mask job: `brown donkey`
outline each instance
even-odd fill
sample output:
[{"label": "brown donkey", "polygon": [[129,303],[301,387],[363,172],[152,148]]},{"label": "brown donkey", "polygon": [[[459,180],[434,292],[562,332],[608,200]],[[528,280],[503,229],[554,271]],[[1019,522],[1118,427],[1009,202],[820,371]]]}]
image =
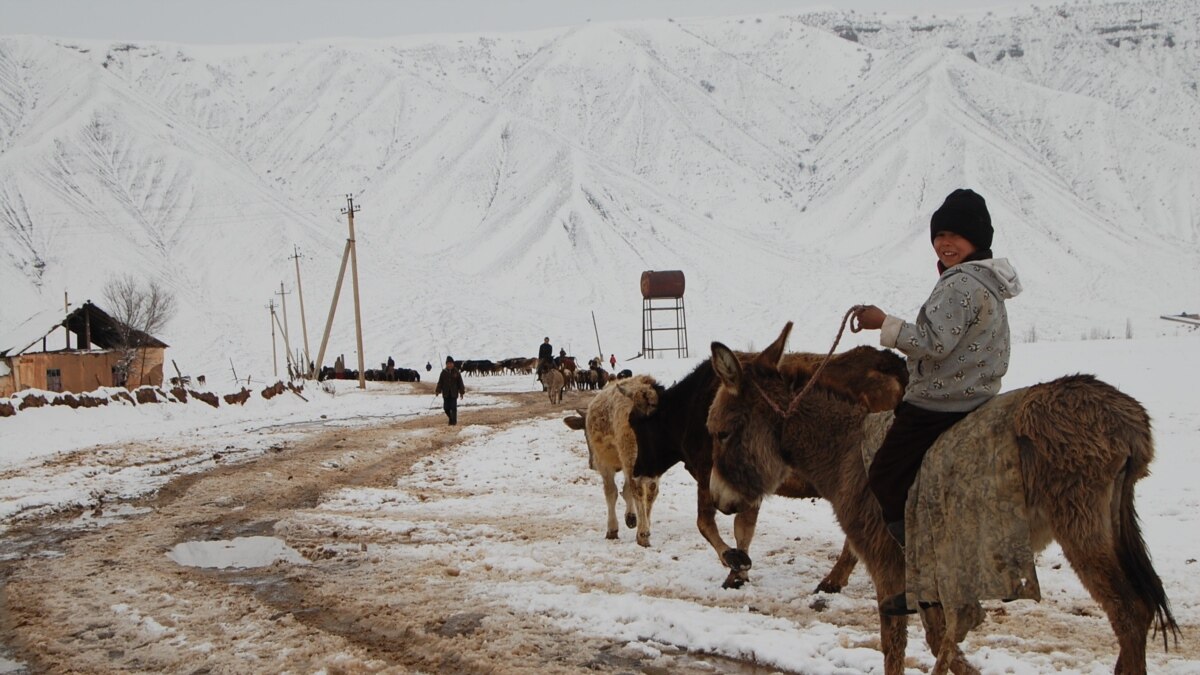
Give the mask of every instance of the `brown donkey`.
[{"label": "brown donkey", "polygon": [[[1159,578],[1152,565],[1141,534],[1133,502],[1135,482],[1146,476],[1154,453],[1148,415],[1137,401],[1091,376],[1075,375],[1013,392],[998,398],[1018,396],[1006,432],[1020,449],[1020,469],[1033,547],[1037,550],[1056,539],[1083,585],[1106,612],[1120,645],[1115,673],[1146,673],[1145,652],[1149,628],[1178,637],[1178,628]],[[752,361],[744,364],[725,345],[712,343],[712,361],[722,384],[709,411],[708,428],[714,439],[714,462],[710,483],[719,510],[729,514],[757,504],[786,478],[791,467],[805,475],[832,505],[840,525],[873,579],[878,600],[905,591],[904,555],[887,533],[878,506],[870,491],[860,449],[865,440],[877,445],[883,437],[866,439],[869,413],[856,398],[822,381],[803,394],[808,372],[778,367],[792,326],[789,322],[774,343]],[[978,619],[965,613],[979,607],[956,609],[933,605],[921,610],[927,641],[937,660],[933,672],[976,673],[957,646]],[[906,617],[880,616],[885,673],[902,674],[906,641]],[[938,443],[955,443],[956,430],[973,423],[970,416],[944,434]]]}]

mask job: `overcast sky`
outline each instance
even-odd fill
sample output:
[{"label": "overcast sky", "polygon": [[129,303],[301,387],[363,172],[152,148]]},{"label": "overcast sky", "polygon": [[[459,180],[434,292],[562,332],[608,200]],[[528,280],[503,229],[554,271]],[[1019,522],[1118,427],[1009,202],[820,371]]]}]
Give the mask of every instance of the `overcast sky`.
[{"label": "overcast sky", "polygon": [[894,15],[1051,4],[1048,0],[824,0],[585,0],[0,0],[0,34],[29,34],[61,37],[199,43],[263,43],[338,37],[386,37],[418,33],[517,31],[598,21],[697,16],[717,16],[785,12],[835,7],[865,12],[885,11]]}]

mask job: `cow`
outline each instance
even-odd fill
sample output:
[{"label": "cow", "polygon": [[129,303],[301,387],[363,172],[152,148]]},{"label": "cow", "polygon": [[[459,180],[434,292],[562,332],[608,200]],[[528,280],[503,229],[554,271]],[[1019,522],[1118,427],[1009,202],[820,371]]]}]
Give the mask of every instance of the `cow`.
[{"label": "cow", "polygon": [[595,396],[585,411],[579,411],[579,416],[566,417],[564,421],[571,428],[584,429],[590,457],[589,466],[601,474],[608,511],[606,539],[618,539],[618,526],[615,513],[616,492],[615,475],[620,470],[624,475],[623,496],[626,506],[625,521],[628,528],[637,527],[636,541],[640,546],[649,547],[651,510],[658,493],[660,476],[636,478],[633,469],[638,449],[631,422],[652,412],[656,406],[663,389],[651,375],[640,375],[619,383],[615,382]]}]

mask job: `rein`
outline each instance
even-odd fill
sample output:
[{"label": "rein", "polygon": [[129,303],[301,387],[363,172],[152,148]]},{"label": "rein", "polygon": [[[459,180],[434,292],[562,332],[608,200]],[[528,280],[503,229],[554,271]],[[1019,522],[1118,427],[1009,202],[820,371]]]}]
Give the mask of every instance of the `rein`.
[{"label": "rein", "polygon": [[858,313],[867,306],[864,305],[854,305],[844,315],[838,332],[829,351],[818,367],[813,373],[808,382],[790,401],[786,410],[779,406],[754,380],[750,381],[759,392],[770,408],[785,420],[791,417],[795,412],[799,402],[815,384],[819,376],[831,359],[848,323],[852,332],[858,334],[862,329],[858,321]]}]

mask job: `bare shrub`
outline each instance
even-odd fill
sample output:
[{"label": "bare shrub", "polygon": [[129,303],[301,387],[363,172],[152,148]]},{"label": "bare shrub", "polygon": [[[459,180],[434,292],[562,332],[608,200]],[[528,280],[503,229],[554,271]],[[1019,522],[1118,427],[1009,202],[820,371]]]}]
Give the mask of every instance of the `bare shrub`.
[{"label": "bare shrub", "polygon": [[[120,356],[115,368],[122,379],[127,383],[135,363],[144,364],[145,338],[161,331],[174,315],[176,311],[175,297],[155,280],[149,280],[143,284],[130,274],[123,274],[111,278],[104,286],[103,292],[110,315],[116,320],[119,344],[116,348]],[[139,371],[137,380],[140,385],[144,373]]]}]

